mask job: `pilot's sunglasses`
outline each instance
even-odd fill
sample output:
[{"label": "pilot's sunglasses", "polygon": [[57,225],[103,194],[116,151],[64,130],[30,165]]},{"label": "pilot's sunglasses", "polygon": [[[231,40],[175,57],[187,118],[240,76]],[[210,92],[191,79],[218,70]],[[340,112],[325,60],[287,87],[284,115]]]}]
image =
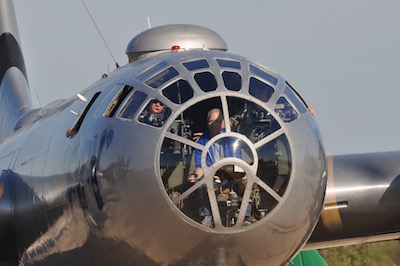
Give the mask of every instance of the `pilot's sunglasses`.
[{"label": "pilot's sunglasses", "polygon": [[151,103],[154,104],[159,103],[160,106],[164,106],[164,103],[163,103],[158,100],[152,100]]},{"label": "pilot's sunglasses", "polygon": [[216,123],[214,122],[219,123],[220,123],[224,120],[222,119],[219,119],[215,120],[208,120],[208,123],[211,124]]}]

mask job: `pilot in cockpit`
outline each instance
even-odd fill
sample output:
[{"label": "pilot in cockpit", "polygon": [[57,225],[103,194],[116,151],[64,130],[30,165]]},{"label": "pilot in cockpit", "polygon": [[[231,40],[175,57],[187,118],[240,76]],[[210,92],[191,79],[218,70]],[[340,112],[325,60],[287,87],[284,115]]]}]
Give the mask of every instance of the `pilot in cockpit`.
[{"label": "pilot in cockpit", "polygon": [[[225,131],[223,117],[221,110],[215,107],[214,109],[210,110],[207,116],[207,124],[208,130],[203,133],[197,142],[202,145],[206,145],[212,137]],[[207,166],[211,166],[217,160],[228,157],[240,157],[240,151],[232,151],[230,143],[232,139],[226,138],[218,142],[213,143],[209,149],[206,159]],[[213,220],[210,205],[207,196],[207,188],[203,186],[196,191],[199,208],[198,211],[201,218],[201,223],[206,226],[211,227],[213,226]],[[201,150],[195,149],[195,165],[196,167],[193,173],[189,175],[188,179],[189,183],[194,183],[203,177],[203,170],[201,166]],[[245,175],[242,179],[244,183],[248,179]],[[216,186],[216,179],[215,184]]]},{"label": "pilot in cockpit", "polygon": [[168,116],[169,108],[165,107],[164,103],[163,103],[157,99],[154,99],[150,101],[150,102],[142,113],[140,114],[139,119],[140,122],[148,124],[156,127],[160,127],[164,124],[166,119]]},{"label": "pilot in cockpit", "polygon": [[[220,109],[216,108],[210,110],[207,116],[207,124],[208,130],[201,134],[201,137],[197,141],[199,144],[206,145],[209,140],[216,135],[224,131],[224,123],[222,115]],[[206,161],[207,165],[211,165],[215,161],[224,156],[224,154],[229,151],[222,145],[217,148],[214,146],[218,144],[214,144],[210,149],[209,155],[207,156]],[[203,171],[201,167],[201,151],[196,149],[195,151],[196,167],[194,173],[190,175],[188,180],[192,183],[195,182],[195,174],[199,177],[203,176]]]}]

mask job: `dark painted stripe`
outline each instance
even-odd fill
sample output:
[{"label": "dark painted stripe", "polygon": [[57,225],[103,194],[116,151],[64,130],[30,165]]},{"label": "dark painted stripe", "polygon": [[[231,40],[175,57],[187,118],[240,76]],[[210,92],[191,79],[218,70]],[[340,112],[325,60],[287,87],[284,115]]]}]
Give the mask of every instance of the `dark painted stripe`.
[{"label": "dark painted stripe", "polygon": [[21,70],[27,81],[26,71],[23,56],[21,50],[17,41],[11,33],[7,32],[0,35],[0,85],[2,81],[7,70],[11,67],[16,67]]},{"label": "dark painted stripe", "polygon": [[[334,167],[333,156],[328,156],[327,159],[328,176],[327,185],[327,190],[325,198],[324,207],[321,213],[321,216],[324,227],[330,232],[342,231],[343,227],[341,218],[338,207],[338,203],[336,198],[336,194],[334,191],[335,186],[334,179]],[[326,207],[330,207],[329,209]]]}]

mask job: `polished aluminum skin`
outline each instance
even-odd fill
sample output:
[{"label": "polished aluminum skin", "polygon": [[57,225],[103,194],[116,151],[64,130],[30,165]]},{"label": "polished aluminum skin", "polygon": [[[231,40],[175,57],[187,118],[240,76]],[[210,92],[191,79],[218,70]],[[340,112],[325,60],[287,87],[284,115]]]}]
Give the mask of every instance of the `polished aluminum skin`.
[{"label": "polished aluminum skin", "polygon": [[[88,110],[87,104],[74,97],[39,111],[33,123],[18,130],[10,139],[3,143],[0,164],[6,179],[11,178],[17,182],[14,209],[19,254],[22,264],[46,263],[59,260],[67,263],[85,262],[91,258],[97,263],[117,261],[123,264],[130,262],[162,264],[179,263],[213,264],[221,260],[227,265],[236,264],[243,261],[250,265],[263,264],[281,264],[296,254],[312,232],[319,215],[325,187],[325,158],[314,120],[308,112],[297,110],[298,118],[286,124],[275,111],[275,104],[282,95],[291,101],[284,91],[287,86],[285,80],[263,67],[244,58],[224,52],[207,51],[172,52],[124,66],[84,91],[82,95],[90,101],[96,93],[100,93]],[[241,226],[207,228],[192,220],[178,210],[168,196],[161,181],[159,161],[162,143],[171,124],[187,108],[207,99],[219,97],[224,105],[228,96],[246,99],[268,110],[281,126],[278,135],[284,134],[289,142],[292,161],[290,180],[284,194],[278,197],[279,203],[269,215],[247,227]],[[250,63],[277,78],[277,85],[270,84],[275,90],[267,104],[249,94],[249,76],[257,76],[249,71]],[[210,66],[207,71],[214,74],[218,87],[213,91],[205,92],[200,89],[192,74],[181,63],[205,58]],[[138,122],[140,113],[152,99],[159,99],[171,110],[171,114],[163,126],[157,127]],[[216,62],[216,58],[239,62],[243,68],[234,70],[242,77],[243,82],[239,91],[230,91],[225,86],[220,73],[223,69]],[[175,103],[163,95],[163,89],[181,79],[186,80],[193,90],[193,96],[183,104]],[[163,65],[152,77],[173,66],[180,73],[156,89],[139,80],[149,72],[145,72]],[[121,112],[131,96],[138,91],[148,95],[130,119],[122,117]],[[225,158],[224,164],[239,165],[249,173],[249,179],[256,179],[256,172],[236,158]],[[114,105],[125,85],[133,88],[121,102],[119,106]],[[236,136],[248,143],[254,152],[257,147],[243,135],[227,132],[228,136]],[[70,138],[66,138],[66,131],[71,127],[79,125],[79,130]],[[69,110],[87,114],[83,120],[77,119]],[[263,142],[274,140],[277,135],[272,135]]]},{"label": "polished aluminum skin", "polygon": [[[268,265],[285,264],[300,251],[315,227],[322,207],[326,183],[325,156],[317,126],[305,103],[284,79],[266,67],[240,56],[204,47],[189,49],[175,49],[179,42],[169,51],[152,54],[147,53],[103,78],[76,96],[52,103],[42,109],[28,111],[17,119],[8,122],[16,130],[2,142],[0,148],[0,185],[1,229],[8,232],[1,236],[2,244],[7,247],[1,260],[24,265]],[[210,139],[204,146],[192,140],[195,132],[206,132],[206,114],[212,108],[219,108],[225,125],[224,131]],[[192,192],[202,187],[206,188],[213,219],[211,226],[203,225],[196,211],[200,202]],[[230,147],[238,150],[238,156],[223,156],[209,165],[206,154],[211,147],[232,140],[236,143]],[[201,164],[204,169],[204,177],[195,184],[188,183],[187,178],[194,167],[194,150],[202,150]],[[148,112],[153,103],[165,107],[162,115],[152,115]],[[223,181],[228,181],[228,197],[224,192]],[[221,186],[216,188],[214,178],[220,178]],[[247,217],[247,206],[251,206],[251,216]],[[238,197],[230,198],[235,192]]]}]

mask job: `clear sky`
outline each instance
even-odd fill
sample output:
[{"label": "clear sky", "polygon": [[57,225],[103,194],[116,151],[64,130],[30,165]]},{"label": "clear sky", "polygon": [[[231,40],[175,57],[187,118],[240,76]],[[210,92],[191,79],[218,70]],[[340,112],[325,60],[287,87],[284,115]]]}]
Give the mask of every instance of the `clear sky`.
[{"label": "clear sky", "polygon": [[[239,1],[206,0],[198,1],[158,0],[129,1],[116,0],[110,1],[84,0],[119,64],[123,65],[127,63],[125,52],[126,46],[135,35],[147,29],[147,15],[153,27],[167,24],[184,23],[205,26],[217,32],[225,39],[230,52],[250,58],[272,69],[289,81],[316,111],[318,122],[328,154],[342,154],[400,150],[398,107],[399,98],[400,46],[400,1],[395,0],[381,1],[364,0],[348,1],[261,1],[257,0]],[[39,107],[38,95],[42,106],[56,99],[68,98],[98,80],[102,74],[114,69],[115,64],[92,23],[81,0],[60,1],[48,0],[14,0],[22,45],[30,85],[35,105]]]}]

